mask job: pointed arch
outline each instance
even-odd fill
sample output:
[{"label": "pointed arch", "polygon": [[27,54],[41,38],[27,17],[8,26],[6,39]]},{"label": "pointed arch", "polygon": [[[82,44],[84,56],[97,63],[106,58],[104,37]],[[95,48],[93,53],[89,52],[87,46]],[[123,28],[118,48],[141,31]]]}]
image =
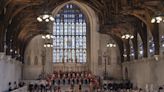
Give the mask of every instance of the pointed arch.
[{"label": "pointed arch", "polygon": [[[91,63],[98,62],[98,54],[97,52],[99,48],[99,32],[98,34],[99,28],[99,22],[98,17],[92,8],[87,5],[86,4],[75,0],[72,0],[61,4],[55,8],[52,12],[52,13],[54,16],[57,15],[57,14],[62,8],[63,7],[67,4],[69,3],[77,5],[84,14],[86,16],[86,20],[89,20],[87,21],[88,25],[86,26],[89,26],[89,32],[90,32],[88,40],[88,43],[90,43],[90,45],[86,47],[88,48],[87,62],[86,66],[87,64],[88,70],[90,67],[91,72],[93,70],[94,72],[95,65]],[[91,55],[91,53],[94,53],[94,55]]]},{"label": "pointed arch", "polygon": [[55,17],[55,21],[53,25],[53,33],[54,37],[53,42],[54,47],[53,50],[53,62],[56,63],[64,63],[68,62],[75,63],[86,63],[86,60],[88,52],[87,48],[89,44],[87,39],[89,38],[89,29],[90,29],[87,22],[85,14],[83,14],[83,13],[78,6],[71,3],[68,3],[61,9]]}]

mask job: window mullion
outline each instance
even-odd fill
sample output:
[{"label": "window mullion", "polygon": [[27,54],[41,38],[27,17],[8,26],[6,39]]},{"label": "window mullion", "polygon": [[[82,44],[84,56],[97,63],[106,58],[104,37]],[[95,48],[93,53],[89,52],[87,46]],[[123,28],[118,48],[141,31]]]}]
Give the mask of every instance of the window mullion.
[{"label": "window mullion", "polygon": [[64,6],[64,8],[57,14],[55,22],[56,22],[55,29],[53,30],[55,30],[54,34],[55,34],[54,44],[56,45],[54,48],[55,55],[53,56],[57,57],[53,60],[56,60],[58,62],[64,62],[62,63],[71,62],[84,62],[86,58],[86,24],[82,24],[85,22],[85,18],[83,12],[82,14],[79,8],[78,10],[78,7],[71,4],[67,4],[69,5]]}]

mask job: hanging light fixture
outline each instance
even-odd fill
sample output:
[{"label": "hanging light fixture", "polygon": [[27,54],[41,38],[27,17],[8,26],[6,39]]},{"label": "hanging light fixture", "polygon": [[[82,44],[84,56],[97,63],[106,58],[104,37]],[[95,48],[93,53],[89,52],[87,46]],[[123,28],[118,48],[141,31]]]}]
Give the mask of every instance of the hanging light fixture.
[{"label": "hanging light fixture", "polygon": [[127,55],[125,54],[122,55],[125,57],[127,57]]},{"label": "hanging light fixture", "polygon": [[51,13],[48,9],[48,2],[50,0],[46,0],[47,2],[43,3],[46,5],[42,8],[44,8],[43,11],[43,13],[37,17],[37,21],[40,22],[53,22],[55,20]]},{"label": "hanging light fixture", "polygon": [[151,23],[159,23],[164,22],[164,14],[158,11],[155,15],[153,18],[152,16]]},{"label": "hanging light fixture", "polygon": [[133,39],[135,37],[132,35],[127,33],[127,34],[122,35],[121,38],[124,39]]},{"label": "hanging light fixture", "polygon": [[116,47],[116,46],[115,42],[111,39],[110,38],[110,43],[109,41],[106,45],[107,48],[111,47],[109,48],[115,47]]},{"label": "hanging light fixture", "polygon": [[44,45],[45,49],[46,47],[49,48],[54,46],[50,43],[45,43]]},{"label": "hanging light fixture", "polygon": [[151,23],[159,23],[164,22],[164,16],[155,16],[157,17],[153,17],[151,20]]},{"label": "hanging light fixture", "polygon": [[40,22],[53,22],[54,21],[54,17],[50,14],[49,13],[45,13],[37,17],[37,21]]},{"label": "hanging light fixture", "polygon": [[51,39],[55,37],[51,34],[45,34],[47,35],[42,35],[42,39]]},{"label": "hanging light fixture", "polygon": [[114,43],[107,43],[106,47],[116,47],[116,44]]}]

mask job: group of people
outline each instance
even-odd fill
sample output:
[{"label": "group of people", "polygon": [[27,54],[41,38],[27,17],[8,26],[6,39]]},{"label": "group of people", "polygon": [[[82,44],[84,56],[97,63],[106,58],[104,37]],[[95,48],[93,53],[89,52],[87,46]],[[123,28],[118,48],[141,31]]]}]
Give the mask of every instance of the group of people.
[{"label": "group of people", "polygon": [[110,83],[112,82],[106,83],[104,83],[103,86],[103,90],[99,91],[102,92],[164,92],[164,87],[163,89],[164,86],[160,86],[157,88],[152,88],[148,87],[150,88],[147,87],[143,88],[139,88],[133,85],[134,84],[129,81],[124,81],[120,83],[114,83],[116,82]]},{"label": "group of people", "polygon": [[108,90],[113,90],[126,89],[132,89],[133,88],[133,84],[129,81],[124,81],[126,82],[117,83],[113,82],[112,84],[112,82],[106,83],[103,84],[103,89]]},{"label": "group of people", "polygon": [[[149,91],[145,91],[145,89],[134,87],[132,83],[129,81],[124,81],[119,83],[117,82],[113,82],[103,83],[101,79],[100,78],[95,76],[89,72],[55,72],[52,74],[47,75],[44,79],[39,79],[41,80],[34,81],[30,83],[28,88],[29,92],[148,92]],[[161,87],[155,92],[164,92],[162,87]],[[67,89],[65,90],[63,91],[63,89]]]},{"label": "group of people", "polygon": [[51,88],[51,84],[50,86],[46,80],[40,80],[38,81],[34,81],[30,83],[29,82],[28,88],[29,92],[47,92],[49,90],[50,92]]},{"label": "group of people", "polygon": [[[53,85],[49,85],[46,83],[47,84],[42,83],[44,84],[40,83],[42,84],[38,83],[34,83],[36,84],[29,84],[29,90],[28,88],[29,92],[63,92],[64,89],[62,88],[64,87],[68,88],[64,91],[71,92],[82,92],[82,87],[83,89],[82,85],[83,86],[82,84],[67,84],[67,86],[65,85],[66,86],[62,85],[57,85],[59,84],[55,85],[57,84]],[[90,92],[92,91],[88,91],[86,92]],[[43,79],[42,81],[44,81]]]},{"label": "group of people", "polygon": [[53,86],[54,84],[58,85],[62,84],[63,85],[88,85],[92,83],[93,84],[95,85],[93,86],[97,86],[99,85],[99,81],[97,77],[92,74],[93,73],[86,71],[82,71],[84,72],[55,72],[51,75],[49,76],[47,80],[53,81],[52,82]]},{"label": "group of people", "polygon": [[[87,85],[89,85],[91,87],[90,85],[92,84],[92,87],[98,87],[99,82],[98,81],[96,77],[89,72],[85,72],[87,71],[83,72],[54,72],[53,74],[47,75],[47,77],[43,80],[38,80],[38,81],[34,83],[30,83],[29,86],[29,91],[32,92],[45,92],[53,90],[53,92],[60,92],[61,90],[61,85],[62,87],[64,86],[68,86],[71,88],[68,90],[75,90],[75,88],[79,90],[78,92],[80,92],[81,89],[82,91],[82,86]],[[41,91],[38,91],[39,90]]]},{"label": "group of people", "polygon": [[[125,81],[123,82],[112,82],[104,83],[102,86],[103,91],[108,92],[142,92],[140,91],[129,91],[133,89],[133,84],[129,81]],[[141,88],[140,90],[142,90]]]},{"label": "group of people", "polygon": [[9,92],[15,90],[24,86],[26,84],[23,82],[19,82],[18,84],[15,80],[15,82],[11,83],[13,82],[9,82],[8,85],[9,85],[8,90]]}]

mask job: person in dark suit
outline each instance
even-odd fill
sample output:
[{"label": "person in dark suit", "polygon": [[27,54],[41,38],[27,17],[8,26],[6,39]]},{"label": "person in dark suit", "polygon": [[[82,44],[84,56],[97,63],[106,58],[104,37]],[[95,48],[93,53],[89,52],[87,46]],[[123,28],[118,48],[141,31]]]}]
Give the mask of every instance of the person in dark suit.
[{"label": "person in dark suit", "polygon": [[112,84],[110,82],[107,87],[109,89],[107,90],[112,90]]},{"label": "person in dark suit", "polygon": [[85,77],[84,82],[86,86],[87,83],[87,79]]},{"label": "person in dark suit", "polygon": [[9,82],[8,86],[9,84],[9,89],[8,90],[9,92],[12,91],[11,82]]},{"label": "person in dark suit", "polygon": [[83,85],[79,84],[79,92],[82,92],[82,86]]},{"label": "person in dark suit", "polygon": [[33,84],[30,83],[28,87],[29,92],[32,92],[33,88]]},{"label": "person in dark suit", "polygon": [[72,82],[74,85],[75,83],[75,79],[73,77]]},{"label": "person in dark suit", "polygon": [[38,91],[38,84],[36,82],[34,85],[34,90],[37,91]]},{"label": "person in dark suit", "polygon": [[65,78],[63,78],[63,85],[65,85]]},{"label": "person in dark suit", "polygon": [[58,85],[60,85],[60,77],[58,80]]},{"label": "person in dark suit", "polygon": [[80,81],[81,83],[82,85],[83,83],[83,79],[82,77]]},{"label": "person in dark suit", "polygon": [[23,82],[19,82],[18,85],[18,87],[23,87]]},{"label": "person in dark suit", "polygon": [[163,87],[159,87],[158,90],[158,92],[164,92],[160,90],[163,90]]},{"label": "person in dark suit", "polygon": [[79,78],[76,79],[77,84],[79,84]]},{"label": "person in dark suit", "polygon": [[68,84],[70,84],[70,78],[68,78]]},{"label": "person in dark suit", "polygon": [[140,87],[139,92],[143,92],[143,91]]},{"label": "person in dark suit", "polygon": [[18,88],[16,81],[14,83],[14,90]]}]

